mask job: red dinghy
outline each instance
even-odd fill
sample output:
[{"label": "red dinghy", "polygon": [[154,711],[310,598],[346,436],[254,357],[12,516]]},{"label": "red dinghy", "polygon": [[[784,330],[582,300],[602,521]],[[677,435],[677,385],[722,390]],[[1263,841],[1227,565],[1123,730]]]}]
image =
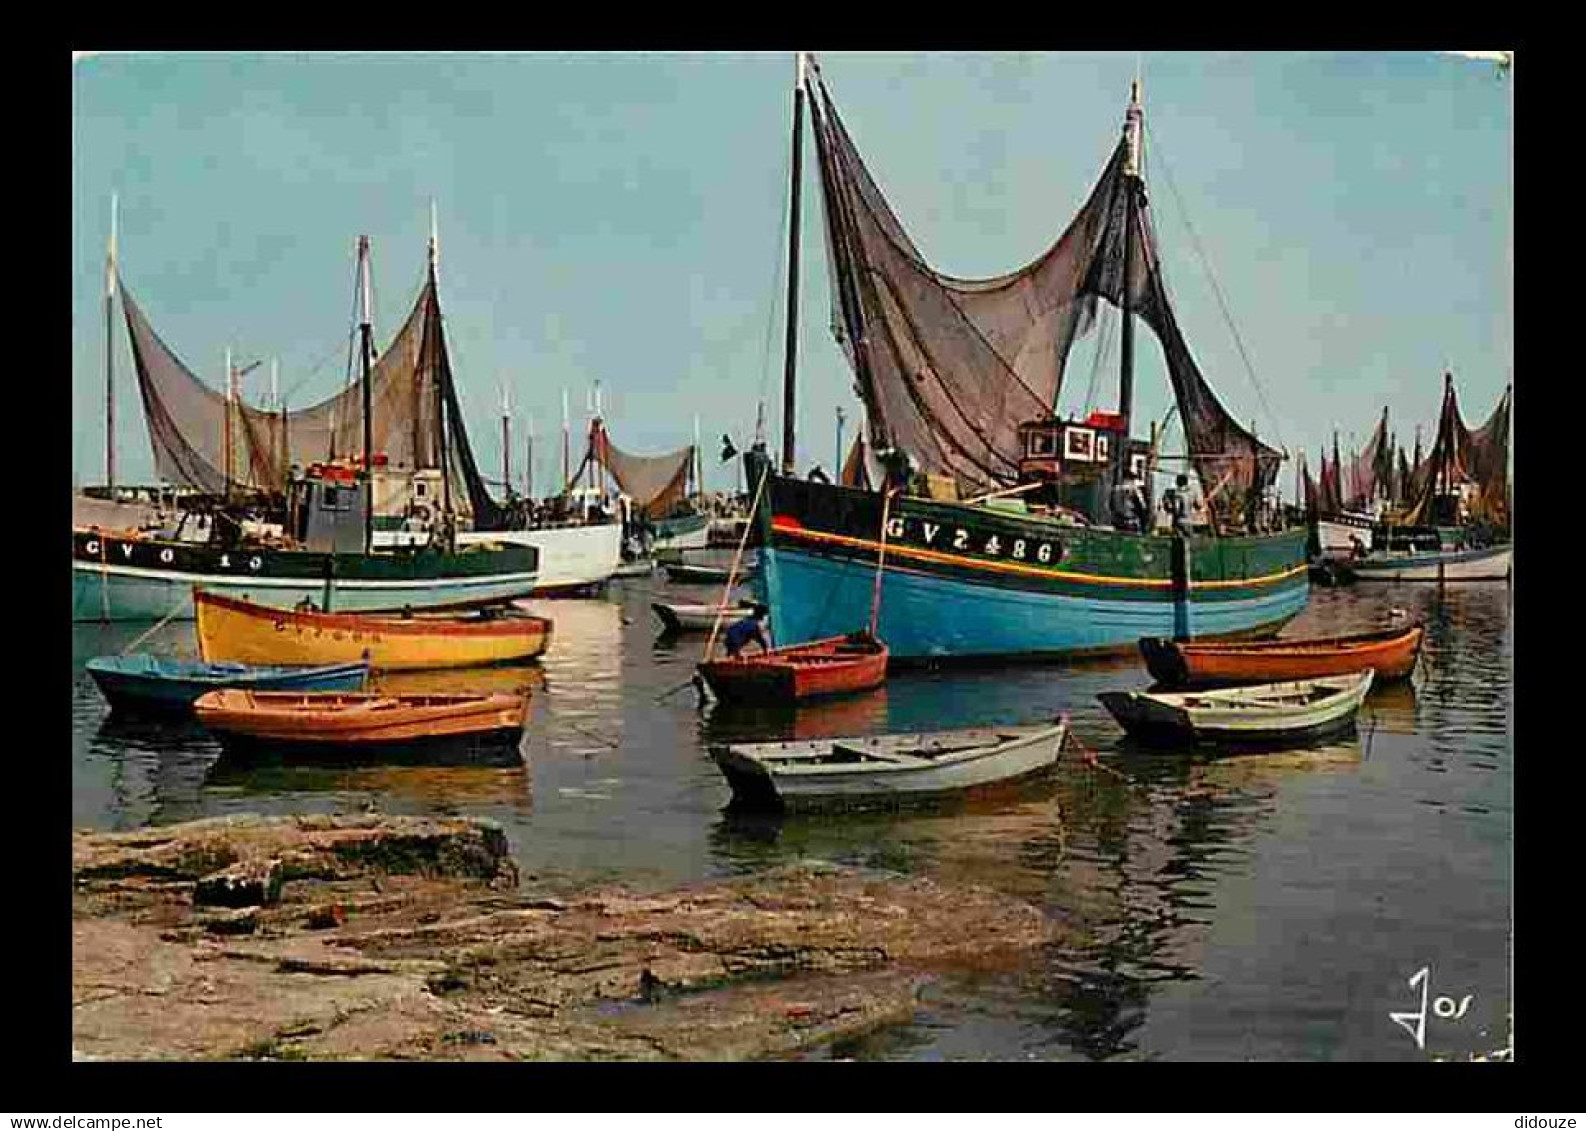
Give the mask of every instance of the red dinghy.
[{"label": "red dinghy", "polygon": [[886,646],[866,631],[772,650],[760,654],[707,661],[699,664],[699,672],[713,693],[723,702],[760,705],[783,704],[874,689],[884,683],[889,653]]}]

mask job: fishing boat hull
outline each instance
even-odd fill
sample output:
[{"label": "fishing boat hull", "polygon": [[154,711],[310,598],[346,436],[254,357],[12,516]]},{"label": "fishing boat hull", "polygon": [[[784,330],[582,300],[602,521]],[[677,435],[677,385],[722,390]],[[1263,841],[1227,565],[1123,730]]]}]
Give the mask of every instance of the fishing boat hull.
[{"label": "fishing boat hull", "polygon": [[700,663],[699,673],[717,699],[730,704],[771,705],[794,703],[868,691],[881,685],[885,680],[889,652],[887,646],[872,640],[856,641],[849,637],[835,637],[800,646],[779,648],[766,653]]},{"label": "fishing boat hull", "polygon": [[393,696],[374,693],[351,695],[321,693],[312,695],[223,690],[207,693],[194,703],[194,715],[230,751],[251,756],[266,752],[317,756],[340,753],[352,756],[422,753],[426,751],[514,747],[520,742],[527,712],[527,699],[511,694]]},{"label": "fishing boat hull", "polygon": [[773,743],[716,745],[709,752],[733,790],[735,805],[795,811],[843,807],[883,806],[930,799],[974,789],[1021,780],[1050,770],[1055,765],[1067,734],[1066,723],[1053,726],[1019,727],[914,735],[861,737]]},{"label": "fishing boat hull", "polygon": [[1374,678],[1370,670],[1352,675],[1192,694],[1162,694],[1134,691],[1100,693],[1097,698],[1132,737],[1153,745],[1233,744],[1274,745],[1301,743],[1351,728]]},{"label": "fishing boat hull", "polygon": [[1441,582],[1464,581],[1508,581],[1512,575],[1512,546],[1505,545],[1460,551],[1374,555],[1349,563],[1349,568],[1357,580],[1363,582],[1420,581]]},{"label": "fishing boat hull", "polygon": [[1357,540],[1366,547],[1371,547],[1376,520],[1369,515],[1350,512],[1343,512],[1318,518],[1316,523],[1319,548],[1322,554],[1329,557],[1348,557],[1353,551]]},{"label": "fishing boat hull", "polygon": [[195,585],[277,608],[290,608],[305,599],[324,602],[326,560],[331,561],[332,608],[363,611],[462,607],[529,596],[538,584],[539,556],[534,547],[475,548],[452,555],[428,551],[384,554],[331,554],[265,549],[224,550],[202,545],[76,529],[73,534],[73,622],[191,620],[195,615],[190,593]]},{"label": "fishing boat hull", "polygon": [[684,515],[654,521],[655,535],[651,545],[652,551],[676,551],[704,549],[710,545],[711,518],[706,515]]},{"label": "fishing boat hull", "polygon": [[288,691],[358,691],[366,685],[369,669],[367,662],[306,666],[262,666],[184,661],[142,654],[128,656],[94,657],[85,667],[113,711],[130,714],[190,714],[194,702],[209,691],[225,688],[247,688]]},{"label": "fishing boat hull", "polygon": [[[1309,593],[1303,528],[1251,538],[1188,539],[1189,574],[1182,585],[1173,578],[1173,538],[1073,526],[976,507],[901,496],[891,502],[877,636],[887,641],[893,660],[907,663],[1025,657],[1052,657],[1131,652],[1141,636],[1228,637],[1272,635],[1305,607]],[[868,622],[874,591],[882,505],[880,494],[773,476],[765,487],[770,500],[761,517],[767,537],[755,590],[777,621],[779,641],[790,643],[822,638],[850,624]]]},{"label": "fishing boat hull", "polygon": [[539,554],[538,578],[534,591],[535,596],[567,595],[586,591],[603,584],[616,573],[621,563],[622,528],[620,522],[594,525],[544,528],[518,531],[480,531],[460,532],[457,537],[459,546],[481,545],[532,546]]},{"label": "fishing boat hull", "polygon": [[351,662],[366,657],[373,670],[384,671],[465,667],[515,662],[534,658],[544,653],[553,632],[550,620],[518,612],[487,619],[420,615],[408,618],[273,609],[202,590],[196,595],[198,644],[205,660],[262,664]]},{"label": "fishing boat hull", "polygon": [[1414,670],[1425,633],[1419,625],[1402,629],[1310,640],[1278,640],[1244,643],[1178,642],[1158,637],[1142,638],[1138,644],[1147,669],[1159,683],[1169,687],[1207,687],[1246,683],[1269,683],[1312,679],[1372,669],[1378,683],[1408,678]]}]

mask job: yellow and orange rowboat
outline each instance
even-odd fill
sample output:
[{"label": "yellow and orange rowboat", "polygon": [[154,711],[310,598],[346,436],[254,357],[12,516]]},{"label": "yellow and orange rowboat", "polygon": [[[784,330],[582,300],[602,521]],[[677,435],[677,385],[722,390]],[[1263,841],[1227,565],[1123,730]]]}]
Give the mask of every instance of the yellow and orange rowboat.
[{"label": "yellow and orange rowboat", "polygon": [[1423,627],[1413,625],[1371,632],[1312,639],[1279,639],[1245,642],[1191,641],[1178,642],[1158,637],[1141,638],[1139,645],[1145,663],[1153,678],[1170,687],[1203,687],[1238,684],[1282,682],[1322,678],[1367,670],[1374,670],[1377,683],[1409,677],[1415,667],[1424,635]]},{"label": "yellow and orange rowboat", "polygon": [[196,627],[200,654],[208,662],[231,661],[252,664],[316,664],[351,662],[367,657],[373,671],[465,667],[528,660],[545,652],[552,633],[552,621],[514,610],[504,613],[381,615],[277,609],[195,588]]},{"label": "yellow and orange rowboat", "polygon": [[241,689],[223,689],[203,694],[193,705],[197,719],[229,745],[249,746],[335,748],[351,751],[420,746],[442,740],[472,739],[516,742],[521,736],[527,713],[527,697],[509,694],[384,695],[377,693],[331,693],[257,692]]}]

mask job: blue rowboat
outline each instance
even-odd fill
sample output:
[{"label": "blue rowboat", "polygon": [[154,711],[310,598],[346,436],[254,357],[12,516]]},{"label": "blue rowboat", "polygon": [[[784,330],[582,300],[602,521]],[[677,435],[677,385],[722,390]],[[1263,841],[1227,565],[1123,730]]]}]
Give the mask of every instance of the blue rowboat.
[{"label": "blue rowboat", "polygon": [[306,666],[262,666],[228,662],[211,663],[141,654],[98,657],[89,660],[86,668],[113,710],[126,712],[189,713],[195,700],[207,692],[224,688],[294,691],[299,690],[350,691],[364,688],[369,670],[367,662]]}]

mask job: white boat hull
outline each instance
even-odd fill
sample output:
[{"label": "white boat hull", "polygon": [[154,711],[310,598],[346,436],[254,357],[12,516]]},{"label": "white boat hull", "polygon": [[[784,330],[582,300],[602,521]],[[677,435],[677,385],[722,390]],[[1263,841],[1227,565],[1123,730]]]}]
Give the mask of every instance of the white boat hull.
[{"label": "white boat hull", "polygon": [[1129,734],[1149,742],[1189,742],[1270,743],[1306,740],[1350,727],[1374,680],[1374,671],[1368,669],[1360,673],[1208,691],[1174,693],[1104,692],[1097,697]]},{"label": "white boat hull", "polygon": [[1510,578],[1512,570],[1512,546],[1502,546],[1473,550],[1426,553],[1379,554],[1349,564],[1358,581],[1504,581]]},{"label": "white boat hull", "polygon": [[1367,516],[1350,514],[1317,520],[1317,532],[1321,553],[1330,556],[1349,556],[1353,550],[1355,539],[1368,548],[1372,543],[1373,520]]},{"label": "white boat hull", "polygon": [[618,523],[491,532],[470,531],[457,533],[458,547],[490,543],[534,546],[539,552],[540,569],[534,595],[540,596],[603,584],[615,574],[621,564],[622,526]]},{"label": "white boat hull", "polygon": [[[739,797],[748,802],[773,803],[787,809],[894,804],[1014,780],[1049,769],[1057,760],[1067,734],[1067,724],[1014,727],[903,736],[876,736],[712,747],[711,754]],[[933,743],[953,752],[926,756],[909,755],[908,748],[930,751]]]}]

